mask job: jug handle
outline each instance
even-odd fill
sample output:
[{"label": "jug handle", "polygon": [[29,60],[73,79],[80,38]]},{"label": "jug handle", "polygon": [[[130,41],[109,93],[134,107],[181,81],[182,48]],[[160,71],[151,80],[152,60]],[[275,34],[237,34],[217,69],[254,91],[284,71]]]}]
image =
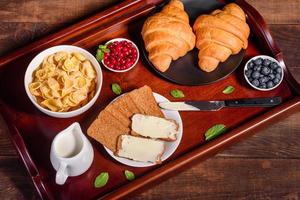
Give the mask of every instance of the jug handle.
[{"label": "jug handle", "polygon": [[67,169],[67,164],[65,162],[61,162],[58,171],[57,169],[56,178],[56,183],[60,185],[63,185],[66,181],[66,180],[68,177],[66,169]]}]

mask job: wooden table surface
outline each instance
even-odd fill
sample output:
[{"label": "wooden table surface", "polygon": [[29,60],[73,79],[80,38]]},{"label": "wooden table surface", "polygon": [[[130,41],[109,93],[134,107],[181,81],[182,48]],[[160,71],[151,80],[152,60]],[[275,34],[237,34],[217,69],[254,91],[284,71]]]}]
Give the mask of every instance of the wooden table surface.
[{"label": "wooden table surface", "polygon": [[[296,200],[300,199],[300,112],[299,112],[261,131],[254,136],[220,153],[214,157],[191,168],[134,197],[133,199],[203,199],[207,200],[234,199],[277,199]],[[61,0],[43,1],[32,0],[28,1],[22,0],[0,0],[0,56],[28,43],[42,36],[53,32],[88,16],[108,6],[118,0],[81,0],[67,1]],[[263,16],[268,24],[273,36],[284,54],[286,64],[299,82],[300,80],[300,0],[248,0]],[[0,199],[39,199],[23,165],[9,139],[6,127],[1,117],[0,120]]]}]

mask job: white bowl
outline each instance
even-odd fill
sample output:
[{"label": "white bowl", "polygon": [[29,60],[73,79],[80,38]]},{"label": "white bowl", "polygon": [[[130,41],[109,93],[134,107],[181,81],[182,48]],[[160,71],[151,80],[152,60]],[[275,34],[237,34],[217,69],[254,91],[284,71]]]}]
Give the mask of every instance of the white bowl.
[{"label": "white bowl", "polygon": [[[99,95],[101,90],[103,77],[102,74],[101,68],[98,62],[93,55],[84,49],[83,49],[79,47],[68,45],[62,45],[58,46],[55,46],[47,49],[41,52],[37,55],[34,58],[29,64],[25,73],[24,82],[25,89],[28,96],[32,103],[42,112],[50,116],[60,118],[67,118],[76,116],[81,114],[86,111],[94,104],[97,99]],[[97,75],[97,80],[96,91],[94,97],[85,105],[75,110],[67,112],[57,112],[51,111],[45,108],[44,108],[37,103],[35,96],[30,93],[28,85],[32,82],[32,76],[33,72],[37,69],[42,62],[44,58],[59,51],[74,52],[78,52],[85,56],[92,64],[94,67],[96,71]]]},{"label": "white bowl", "polygon": [[136,60],[130,68],[123,70],[116,70],[109,67],[104,63],[103,59],[102,58],[101,62],[105,68],[106,68],[111,71],[115,72],[120,73],[126,72],[132,69],[137,63],[139,59],[139,50],[138,48],[133,41],[129,40],[125,38],[117,38],[110,40],[107,42],[106,43],[106,44],[118,41],[126,41],[132,43],[135,48],[137,51],[137,56]]},{"label": "white bowl", "polygon": [[[272,57],[265,55],[259,55],[254,57],[249,60],[248,61],[245,65],[244,70],[244,76],[248,84],[255,89],[262,91],[268,91],[272,90],[276,88],[280,85],[283,80],[284,75],[284,71],[282,67],[278,61]],[[269,59],[269,60],[278,64],[278,66],[280,66],[282,70],[282,75],[280,80],[278,84],[271,88],[267,88],[265,89],[254,86],[248,79],[248,78],[245,73],[248,68],[248,64],[252,61],[257,59],[259,58],[265,59]]]}]

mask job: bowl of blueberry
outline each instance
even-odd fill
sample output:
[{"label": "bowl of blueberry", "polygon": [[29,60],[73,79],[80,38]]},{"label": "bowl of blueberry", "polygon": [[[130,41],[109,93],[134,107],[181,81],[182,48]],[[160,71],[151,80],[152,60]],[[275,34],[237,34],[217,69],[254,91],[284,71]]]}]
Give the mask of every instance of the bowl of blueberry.
[{"label": "bowl of blueberry", "polygon": [[261,91],[268,91],[274,89],[279,86],[283,79],[283,68],[282,68],[277,60],[269,56],[264,55],[260,55],[252,58],[246,63],[244,70],[244,74],[245,78],[249,85],[250,85],[254,88]]},{"label": "bowl of blueberry", "polygon": [[123,38],[116,38],[109,41],[104,45],[99,45],[96,56],[97,60],[102,63],[105,67],[111,71],[116,72],[124,72],[128,71],[134,67],[137,63],[139,58],[139,52],[137,46],[130,40]]}]

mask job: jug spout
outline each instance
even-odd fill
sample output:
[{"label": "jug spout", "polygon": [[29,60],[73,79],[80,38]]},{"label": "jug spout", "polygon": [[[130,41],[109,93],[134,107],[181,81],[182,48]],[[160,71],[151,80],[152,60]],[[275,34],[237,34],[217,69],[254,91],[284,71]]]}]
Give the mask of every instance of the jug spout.
[{"label": "jug spout", "polygon": [[72,127],[72,133],[75,135],[73,136],[77,135],[81,139],[83,140],[85,138],[87,137],[83,134],[83,133],[81,129],[80,124],[77,122],[76,122],[71,125]]},{"label": "jug spout", "polygon": [[54,144],[54,148],[58,156],[65,158],[68,158],[73,157],[80,153],[82,150],[86,139],[80,127],[79,123],[75,122],[66,129],[59,133],[56,138]]}]

